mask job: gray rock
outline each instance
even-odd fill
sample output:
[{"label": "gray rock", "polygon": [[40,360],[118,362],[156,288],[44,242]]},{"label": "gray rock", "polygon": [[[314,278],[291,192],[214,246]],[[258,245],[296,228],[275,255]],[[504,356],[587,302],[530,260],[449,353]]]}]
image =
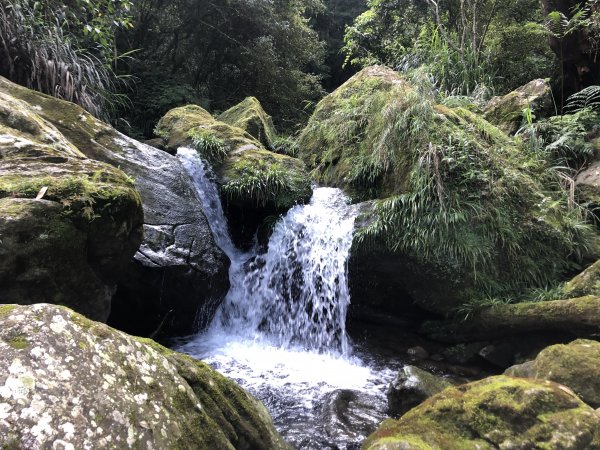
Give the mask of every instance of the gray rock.
[{"label": "gray rock", "polygon": [[398,374],[388,387],[386,394],[388,399],[388,410],[389,414],[396,417],[400,416],[429,398],[438,393],[453,385],[441,378],[414,366],[405,366]]},{"label": "gray rock", "polygon": [[198,310],[208,310],[209,316],[228,290],[228,259],[215,243],[192,184],[178,158],[167,153],[129,138],[87,113],[77,105],[59,100],[16,85],[0,77],[0,91],[34,105],[36,114],[52,124],[73,146],[90,159],[107,163],[122,170],[130,177],[142,198],[144,216],[144,241],[135,256],[125,268],[119,267],[118,272],[122,280],[113,299],[110,323],[119,328],[137,335],[147,335],[153,333],[166,316],[164,331],[170,334],[186,334],[195,331]]},{"label": "gray rock", "polygon": [[255,450],[288,448],[276,431],[264,406],[234,383],[221,376],[204,363],[171,351],[151,341],[132,337],[100,323],[93,322],[66,308],[51,305],[40,304],[32,306],[1,305],[0,311],[0,446],[10,449],[174,449]]},{"label": "gray rock", "polygon": [[415,346],[417,347],[408,348],[407,353],[411,359],[418,360],[423,360],[428,358],[429,357],[429,353],[424,348],[420,346]]}]

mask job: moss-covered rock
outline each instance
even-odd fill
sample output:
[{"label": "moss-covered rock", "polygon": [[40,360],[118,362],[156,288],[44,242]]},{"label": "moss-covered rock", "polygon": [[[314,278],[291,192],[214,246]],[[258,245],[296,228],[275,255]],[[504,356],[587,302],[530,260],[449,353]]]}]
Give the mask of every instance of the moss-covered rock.
[{"label": "moss-covered rock", "polygon": [[596,341],[579,339],[566,345],[561,344],[548,347],[540,352],[535,359],[512,367],[506,370],[505,374],[510,376],[549,380],[568,386],[586,403],[595,408],[600,408],[600,343]]},{"label": "moss-covered rock", "polygon": [[[583,220],[568,204],[567,196],[546,164],[519,139],[514,139],[478,115],[464,108],[440,104],[431,86],[415,77],[409,78],[387,68],[376,66],[364,69],[320,102],[299,139],[299,155],[320,183],[342,187],[356,201],[366,201],[357,222],[351,267],[351,278],[358,289],[353,296],[360,302],[374,302],[392,314],[399,303],[404,307],[414,304],[433,312],[446,314],[455,312],[463,304],[490,296],[514,296],[526,289],[554,282],[572,267],[573,249],[585,254],[591,230],[582,225]],[[375,293],[371,286],[382,285]]]},{"label": "moss-covered rock", "polygon": [[235,384],[217,373],[204,363],[171,351],[151,341],[132,337],[100,323],[91,321],[66,308],[41,304],[28,307],[15,307],[0,317],[0,443],[7,448],[97,448],[113,449],[136,448],[192,449],[281,449],[288,448],[277,433],[263,405]]},{"label": "moss-covered rock", "polygon": [[[147,335],[155,331],[165,318],[163,330],[168,333],[182,335],[195,331],[195,318],[200,307],[213,309],[228,290],[228,259],[216,245],[192,183],[178,158],[129,138],[89,114],[79,106],[25,88],[0,77],[0,93],[28,107],[28,117],[16,120],[16,109],[7,104],[6,112],[0,114],[12,123],[28,123],[21,126],[37,136],[45,146],[43,152],[52,151],[54,156],[40,156],[39,151],[21,144],[12,146],[27,157],[17,166],[10,166],[11,172],[4,177],[10,185],[4,189],[0,181],[0,192],[26,192],[28,197],[36,196],[40,188],[46,185],[49,176],[61,179],[50,186],[44,198],[62,202],[79,215],[95,216],[88,226],[95,232],[89,235],[99,237],[89,241],[93,260],[102,262],[103,270],[110,271],[120,280],[112,305],[110,323],[135,334]],[[122,185],[133,192],[139,191],[144,214],[143,223],[144,237],[140,248],[140,236],[132,233],[110,214],[108,223],[96,217],[104,196],[109,209],[119,208],[113,197],[119,184],[114,181],[119,173]],[[120,242],[129,236],[135,243],[133,251],[138,250],[133,259],[119,248]],[[95,252],[96,245],[103,250],[112,245],[126,264],[118,264],[109,258],[106,250]],[[52,174],[33,176],[36,165],[47,162]],[[76,155],[79,166],[74,166],[72,158],[65,162],[56,155],[58,151]],[[118,233],[118,240],[108,233],[115,229]],[[5,155],[9,144],[0,143]]]},{"label": "moss-covered rock", "polygon": [[242,129],[261,142],[268,149],[272,149],[276,136],[276,131],[271,117],[265,112],[260,103],[255,97],[247,97],[243,101],[222,113],[217,118],[217,120]]},{"label": "moss-covered rock", "polygon": [[448,388],[407,413],[401,419],[385,421],[375,433],[370,436],[363,446],[364,450],[416,450],[517,449],[533,448],[538,449],[591,450],[600,448],[600,417],[597,412],[579,400],[575,394],[565,387],[552,382],[497,376],[461,386]]},{"label": "moss-covered rock", "polygon": [[158,129],[168,137],[167,146],[173,149],[183,146],[195,148],[202,157],[210,163],[216,175],[223,197],[228,200],[227,209],[231,227],[236,233],[233,237],[239,245],[252,239],[258,227],[269,216],[281,214],[297,203],[303,203],[309,199],[311,194],[311,180],[303,162],[295,158],[269,151],[256,139],[243,129],[214,119],[207,112],[196,106],[187,106],[170,110],[159,122]]},{"label": "moss-covered rock", "polygon": [[206,146],[218,144],[224,149],[224,157],[227,153],[241,149],[262,147],[261,143],[242,128],[216,120],[210,113],[199,106],[193,105],[189,105],[172,109],[160,119],[155,131],[160,136],[165,139],[166,147],[172,151],[176,151],[179,147],[194,147],[207,159],[213,159],[213,154],[204,152]]},{"label": "moss-covered rock", "polygon": [[600,296],[600,261],[597,261],[571,280],[564,286],[563,291],[566,297],[570,298],[587,296],[588,295]]},{"label": "moss-covered rock", "polygon": [[278,210],[286,210],[297,203],[306,201],[310,198],[312,191],[310,184],[310,180],[305,171],[303,163],[297,159],[260,149],[250,150],[232,152],[224,163],[220,171],[221,176],[222,190],[229,200],[242,206],[253,206],[247,202],[253,202],[256,207],[267,208]]},{"label": "moss-covered rock", "polygon": [[499,127],[500,129],[509,134],[515,133],[521,125],[524,119],[524,112],[528,107],[534,116],[544,116],[551,112],[553,108],[553,103],[551,87],[547,81],[542,79],[536,79],[503,96],[492,98],[485,107],[485,119]]},{"label": "moss-covered rock", "polygon": [[39,105],[26,103],[0,90],[0,210],[0,256],[0,286],[2,302],[30,304],[46,300],[70,306],[98,320],[106,320],[110,311],[111,296],[124,268],[140,243],[143,217],[140,197],[131,180],[120,170],[102,162],[89,159],[55,127],[39,115]]}]

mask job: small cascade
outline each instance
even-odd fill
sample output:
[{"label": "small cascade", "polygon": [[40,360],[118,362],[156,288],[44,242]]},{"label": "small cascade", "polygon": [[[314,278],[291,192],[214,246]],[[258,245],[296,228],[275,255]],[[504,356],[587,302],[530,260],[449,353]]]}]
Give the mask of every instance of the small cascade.
[{"label": "small cascade", "polygon": [[355,213],[341,190],[332,188],[317,188],[309,205],[297,205],[275,225],[266,254],[257,255],[255,250],[245,253],[238,250],[231,240],[213,174],[194,149],[180,148],[177,155],[192,178],[217,243],[231,260],[230,277],[231,288],[212,323],[210,331],[222,335],[234,335],[254,340],[264,340],[276,346],[348,355],[350,350],[345,327],[346,314],[350,300],[347,278],[347,262],[352,241]]},{"label": "small cascade", "polygon": [[347,262],[351,245],[354,225],[354,209],[347,204],[347,199],[339,189],[329,188],[317,188],[309,205],[296,205],[276,224],[269,242],[267,254],[257,255],[249,265],[241,291],[227,297],[216,318],[216,326],[239,333],[245,332],[254,337],[258,333],[268,338],[272,344],[286,348],[297,347],[301,349],[346,355],[351,353],[345,327],[346,314],[350,300],[347,278]]}]

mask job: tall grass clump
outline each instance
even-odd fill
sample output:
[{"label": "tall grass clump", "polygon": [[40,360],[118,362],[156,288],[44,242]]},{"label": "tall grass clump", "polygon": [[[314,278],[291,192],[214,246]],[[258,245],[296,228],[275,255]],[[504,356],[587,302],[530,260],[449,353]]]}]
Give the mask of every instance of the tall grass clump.
[{"label": "tall grass clump", "polygon": [[[90,113],[102,119],[109,119],[113,111],[127,99],[118,93],[123,86],[124,79],[117,76],[111,64],[114,57],[110,31],[97,22],[96,16],[105,17],[111,26],[129,22],[117,18],[118,12],[113,4],[128,3],[124,0],[109,2],[112,9],[106,10],[100,7],[103,0],[83,2],[76,1],[74,5],[68,6],[51,1],[45,3],[26,0],[8,0],[0,4],[0,74],[19,84],[80,105]],[[89,24],[81,16],[90,14]],[[78,5],[86,2],[86,6]]]}]

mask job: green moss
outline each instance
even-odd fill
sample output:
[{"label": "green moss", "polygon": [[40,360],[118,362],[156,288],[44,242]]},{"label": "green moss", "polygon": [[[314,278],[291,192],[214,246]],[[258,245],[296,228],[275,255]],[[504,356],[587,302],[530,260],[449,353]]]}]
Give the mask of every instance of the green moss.
[{"label": "green moss", "polygon": [[15,349],[19,350],[23,350],[29,347],[29,342],[26,336],[24,335],[18,335],[11,338],[7,341],[8,344]]},{"label": "green moss", "polygon": [[241,129],[247,132],[263,144],[267,148],[273,148],[274,141],[276,137],[276,134],[272,119],[264,110],[258,100],[253,97],[248,97],[241,102],[220,115],[216,118],[220,121]]},{"label": "green moss", "polygon": [[0,304],[0,318],[3,318],[7,316],[16,308],[17,308],[17,305],[7,304]]},{"label": "green moss", "polygon": [[232,201],[263,207],[269,206],[285,210],[296,204],[305,202],[311,195],[310,179],[301,162],[289,157],[272,153],[264,150],[248,150],[232,155],[226,161],[221,170],[221,177],[224,181],[221,190]]},{"label": "green moss", "polygon": [[357,244],[379,248],[409,257],[424,268],[441,268],[450,274],[448,280],[461,280],[462,292],[454,292],[443,312],[450,312],[462,302],[481,301],[489,296],[516,296],[526,289],[554,284],[572,267],[573,261],[588,253],[592,232],[580,210],[571,207],[568,196],[551,167],[529,148],[465,108],[438,105],[429,84],[418,79],[407,80],[389,69],[374,67],[362,71],[321,102],[299,139],[299,153],[316,179],[323,184],[343,187],[357,201],[377,199],[374,217],[371,211],[364,218],[367,225],[357,230]]}]

